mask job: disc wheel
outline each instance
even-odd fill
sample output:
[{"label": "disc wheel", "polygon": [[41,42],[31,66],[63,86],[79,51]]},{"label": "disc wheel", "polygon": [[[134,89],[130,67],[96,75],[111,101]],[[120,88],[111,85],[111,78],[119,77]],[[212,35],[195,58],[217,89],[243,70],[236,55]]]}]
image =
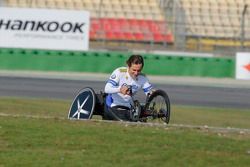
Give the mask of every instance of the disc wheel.
[{"label": "disc wheel", "polygon": [[96,99],[95,93],[93,89],[88,87],[86,87],[79,91],[79,92],[75,98],[74,99],[69,110],[68,118],[71,119],[91,119],[95,107]]}]

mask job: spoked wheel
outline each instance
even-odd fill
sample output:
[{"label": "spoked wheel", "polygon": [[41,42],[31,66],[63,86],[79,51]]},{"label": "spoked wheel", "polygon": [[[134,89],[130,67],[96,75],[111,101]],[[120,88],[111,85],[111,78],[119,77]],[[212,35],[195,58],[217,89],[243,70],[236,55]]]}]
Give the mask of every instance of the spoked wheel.
[{"label": "spoked wheel", "polygon": [[138,100],[135,100],[134,103],[134,105],[130,111],[130,117],[131,121],[137,122],[137,120],[138,122],[140,118],[139,118],[141,114],[141,106]]},{"label": "spoked wheel", "polygon": [[145,117],[146,115],[147,120],[153,120],[158,118],[159,119],[163,121],[168,124],[170,119],[170,101],[168,95],[162,90],[157,90],[151,94],[147,100],[145,105],[144,112]]}]

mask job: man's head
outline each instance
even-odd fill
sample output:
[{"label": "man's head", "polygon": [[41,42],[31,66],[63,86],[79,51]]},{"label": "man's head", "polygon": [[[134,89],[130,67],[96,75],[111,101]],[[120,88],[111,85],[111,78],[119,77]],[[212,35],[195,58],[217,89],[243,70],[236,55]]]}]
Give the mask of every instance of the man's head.
[{"label": "man's head", "polygon": [[128,66],[128,73],[129,73],[131,77],[135,78],[140,74],[142,70],[144,65],[144,61],[142,56],[140,55],[133,55],[129,57],[129,58],[126,62]]}]

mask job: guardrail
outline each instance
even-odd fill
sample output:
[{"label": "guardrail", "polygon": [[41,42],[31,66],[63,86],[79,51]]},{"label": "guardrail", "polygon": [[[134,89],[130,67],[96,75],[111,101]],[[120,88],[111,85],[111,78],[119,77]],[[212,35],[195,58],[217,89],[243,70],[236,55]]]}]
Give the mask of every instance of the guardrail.
[{"label": "guardrail", "polygon": [[[84,72],[111,73],[116,68],[120,66],[126,66],[125,62],[132,53],[124,52],[115,52],[107,51],[108,52],[91,51],[86,52],[72,51],[39,50],[31,49],[16,49],[0,48],[0,69],[9,70],[28,70],[43,71]],[[178,56],[147,54],[142,54],[145,60],[145,69],[142,71],[149,75],[159,75],[182,76],[196,76],[205,77],[228,78],[235,78],[235,58],[214,58]]]}]

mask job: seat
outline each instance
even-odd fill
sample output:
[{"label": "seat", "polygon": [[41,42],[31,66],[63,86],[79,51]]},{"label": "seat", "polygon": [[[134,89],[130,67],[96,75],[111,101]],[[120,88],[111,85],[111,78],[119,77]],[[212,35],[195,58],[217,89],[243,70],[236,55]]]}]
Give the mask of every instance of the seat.
[{"label": "seat", "polygon": [[[167,41],[173,42],[172,40],[173,38],[168,36],[172,36],[172,35],[165,22],[161,21],[148,20],[138,19],[115,18],[91,18],[91,26],[90,30],[96,32],[103,31],[105,35],[104,38],[106,37],[107,39],[112,40],[119,40],[138,41],[136,40],[143,41],[148,41],[154,39],[155,37],[157,41],[163,41],[167,38],[163,35],[168,35]],[[91,34],[91,39],[94,35],[92,31]],[[97,32],[97,34],[95,37],[100,37]],[[157,34],[154,38],[152,34]]]},{"label": "seat", "polygon": [[94,40],[97,39],[96,32],[97,31],[91,30],[89,33],[89,38]]},{"label": "seat", "polygon": [[136,41],[144,41],[144,37],[143,33],[139,32],[134,32],[133,35]]},{"label": "seat", "polygon": [[156,33],[154,35],[153,33],[154,42],[163,42],[164,40],[164,38],[162,34]]},{"label": "seat", "polygon": [[133,41],[135,39],[133,35],[133,33],[129,32],[124,32],[123,35],[124,33],[124,38],[129,41]]},{"label": "seat", "polygon": [[124,37],[124,33],[122,32],[114,32],[114,39],[117,40],[122,40],[127,39]]},{"label": "seat", "polygon": [[106,39],[111,40],[116,40],[117,38],[114,32],[110,31],[106,32]]}]

